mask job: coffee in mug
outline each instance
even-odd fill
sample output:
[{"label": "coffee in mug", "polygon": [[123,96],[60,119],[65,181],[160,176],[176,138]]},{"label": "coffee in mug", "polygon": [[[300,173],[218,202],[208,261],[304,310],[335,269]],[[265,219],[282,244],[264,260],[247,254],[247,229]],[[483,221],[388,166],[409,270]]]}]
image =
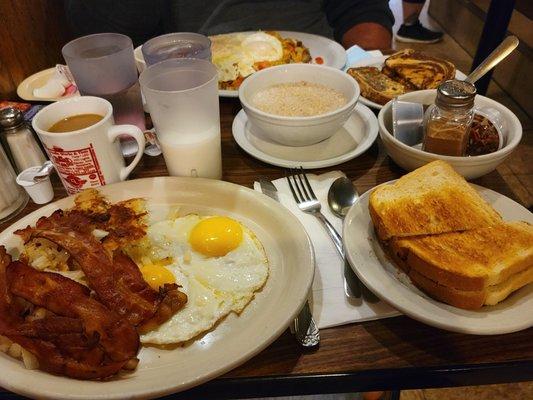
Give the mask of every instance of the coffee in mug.
[{"label": "coffee in mug", "polygon": [[[72,195],[84,189],[100,186],[125,180],[141,159],[145,145],[144,133],[136,125],[114,125],[112,105],[107,100],[89,95],[62,100],[49,105],[39,111],[33,119],[32,124],[68,193]],[[119,137],[130,136],[137,142],[138,150],[132,162],[126,167],[121,151]]]},{"label": "coffee in mug", "polygon": [[89,127],[95,124],[104,118],[102,115],[96,114],[80,114],[78,115],[70,116],[62,119],[52,125],[48,130],[50,132],[57,133],[68,132],[78,130]]}]

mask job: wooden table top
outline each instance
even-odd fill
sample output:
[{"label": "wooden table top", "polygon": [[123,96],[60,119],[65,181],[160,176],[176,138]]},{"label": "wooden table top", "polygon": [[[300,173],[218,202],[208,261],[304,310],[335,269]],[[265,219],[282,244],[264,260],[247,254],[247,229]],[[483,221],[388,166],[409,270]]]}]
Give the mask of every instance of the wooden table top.
[{"label": "wooden table top", "polygon": [[[321,343],[318,349],[307,351],[300,348],[290,333],[286,332],[269,347],[251,360],[220,378],[180,395],[179,398],[213,398],[337,392],[366,390],[412,388],[507,382],[533,379],[533,328],[512,334],[493,336],[477,336],[452,333],[430,327],[403,316],[321,330]],[[284,170],[264,163],[253,158],[240,149],[232,138],[231,125],[234,117],[240,109],[238,99],[221,99],[222,144],[224,180],[250,187],[259,176],[274,179],[284,176]],[[527,182],[531,182],[531,170],[520,167],[531,157],[531,135],[527,135],[515,154],[498,169],[474,182],[505,195],[527,207],[531,206]],[[370,149],[358,158],[337,166],[315,171],[319,173],[338,169],[346,173],[361,193],[383,182],[400,177],[404,172],[387,157],[379,139]],[[129,179],[167,175],[163,157],[144,157]],[[57,179],[53,179],[56,200],[67,195]],[[38,208],[32,201],[18,218]],[[0,225],[0,230],[7,228],[12,221]]]}]

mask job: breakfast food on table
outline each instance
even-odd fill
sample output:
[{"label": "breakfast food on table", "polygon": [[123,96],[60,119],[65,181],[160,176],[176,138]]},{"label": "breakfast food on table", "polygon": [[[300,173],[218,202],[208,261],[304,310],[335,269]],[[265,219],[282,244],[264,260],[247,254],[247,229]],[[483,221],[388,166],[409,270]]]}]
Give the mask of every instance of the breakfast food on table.
[{"label": "breakfast food on table", "polygon": [[30,226],[15,232],[25,243],[17,261],[13,260],[4,247],[0,246],[0,350],[23,361],[27,368],[38,368],[51,373],[81,379],[99,379],[111,376],[123,369],[134,369],[138,364],[137,353],[141,343],[167,344],[184,342],[213,327],[218,321],[231,312],[240,313],[264,284],[268,276],[268,262],[261,244],[250,229],[226,216],[170,215],[167,220],[155,221],[144,199],[134,199],[112,204],[93,189],[79,193],[71,210],[57,210],[48,217],[41,217],[34,227]]},{"label": "breakfast food on table", "polygon": [[394,237],[399,237],[434,234],[472,229],[500,223],[502,218],[450,165],[442,161],[434,161],[405,175],[392,184],[379,186],[370,194],[369,207],[370,214],[380,240],[386,241]]},{"label": "breakfast food on table", "polygon": [[472,156],[487,154],[497,151],[500,147],[500,136],[497,129],[493,123],[486,117],[475,112],[473,121],[470,130],[466,153],[467,155]]},{"label": "breakfast food on table", "polygon": [[212,61],[217,68],[219,76],[219,88],[227,90],[237,90],[244,79],[257,70],[276,65],[292,63],[307,63],[311,61],[311,56],[307,47],[300,41],[289,38],[283,38],[276,32],[247,32],[233,33],[210,36],[211,43]]},{"label": "breakfast food on table", "polygon": [[436,57],[428,56],[418,50],[406,49],[396,53],[385,59],[382,70],[375,67],[360,67],[350,68],[347,72],[360,84],[362,96],[373,102],[383,105],[395,97],[411,91],[437,88],[439,84],[455,77],[455,66],[450,62]]},{"label": "breakfast food on table", "polygon": [[435,57],[429,56],[417,50],[409,49],[405,49],[392,55],[386,59],[382,71],[386,75],[395,80],[402,83],[408,88],[414,90],[435,89],[443,82],[454,78],[456,72],[455,67],[451,62]]},{"label": "breakfast food on table", "polygon": [[193,214],[162,220],[149,226],[145,240],[132,247],[129,252],[141,267],[141,271],[147,278],[157,276],[161,283],[177,281],[188,298],[186,306],[167,321],[151,331],[141,335],[141,342],[157,344],[174,344],[184,342],[211,328],[221,319],[231,312],[240,313],[264,284],[268,276],[268,263],[263,247],[253,232],[240,223],[226,216],[201,216]]},{"label": "breakfast food on table", "polygon": [[477,194],[473,188],[444,161],[434,161],[404,176],[394,183],[380,186],[373,191],[369,200],[369,212],[379,240],[385,250],[416,286],[434,298],[460,308],[477,309],[485,305],[494,305],[508,297],[511,293],[533,281],[533,226],[525,222],[504,222],[497,212]]},{"label": "breakfast food on table", "polygon": [[509,296],[512,292],[533,281],[533,226],[525,222],[514,221],[460,232],[392,239],[390,253],[398,264],[417,286],[439,300],[466,309],[476,309],[486,305],[495,305]]},{"label": "breakfast food on table", "polygon": [[343,93],[335,89],[320,84],[304,81],[284,83],[273,85],[257,91],[251,99],[251,103],[260,110],[270,114],[285,116],[313,116],[323,114],[338,109],[346,104],[347,100]]},{"label": "breakfast food on table", "polygon": [[384,104],[396,97],[402,94],[406,93],[406,87],[401,83],[390,78],[375,67],[361,67],[359,68],[351,68],[347,71],[358,83],[360,87],[362,96],[378,104]]}]

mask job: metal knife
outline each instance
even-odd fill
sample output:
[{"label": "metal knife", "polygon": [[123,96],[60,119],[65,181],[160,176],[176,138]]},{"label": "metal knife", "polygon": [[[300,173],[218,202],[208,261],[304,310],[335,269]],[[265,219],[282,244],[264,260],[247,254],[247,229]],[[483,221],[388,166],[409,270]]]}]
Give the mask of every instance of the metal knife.
[{"label": "metal knife", "polygon": [[[298,315],[294,321],[292,327],[291,327],[296,338],[302,347],[313,347],[318,345],[320,341],[320,334],[315,322],[313,319],[310,309],[308,301],[306,302]],[[262,192],[262,193],[279,202],[279,199],[277,189],[272,182],[264,179],[260,179],[259,182]]]}]

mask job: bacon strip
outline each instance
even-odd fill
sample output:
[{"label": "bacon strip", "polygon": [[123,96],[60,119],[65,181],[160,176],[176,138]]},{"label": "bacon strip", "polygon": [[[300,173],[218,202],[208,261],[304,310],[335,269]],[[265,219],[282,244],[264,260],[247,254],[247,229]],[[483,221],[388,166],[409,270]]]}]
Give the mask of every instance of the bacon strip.
[{"label": "bacon strip", "polygon": [[99,338],[99,343],[112,361],[126,361],[136,356],[139,345],[139,337],[134,327],[107,308],[95,299],[91,298],[89,289],[74,281],[59,274],[39,271],[19,261],[15,261],[9,265],[6,272],[8,286],[12,294],[23,298],[38,306],[44,307],[58,315],[80,319],[83,325],[84,333],[90,338],[95,336]]},{"label": "bacon strip", "polygon": [[167,320],[178,310],[183,307],[187,300],[186,294],[180,292],[177,285],[167,285],[165,289],[159,292],[155,291],[147,284],[135,263],[120,251],[115,251],[113,255],[109,254],[100,242],[84,228],[83,217],[78,214],[69,216],[56,212],[48,218],[41,218],[37,223],[35,228],[28,227],[15,233],[19,235],[26,241],[38,237],[48,239],[65,249],[80,266],[86,276],[90,286],[97,294],[100,300],[108,307],[127,319],[133,326],[141,326],[143,330],[160,324]]},{"label": "bacon strip", "polygon": [[[39,368],[52,373],[80,379],[95,379],[104,378],[115,374],[131,359],[135,357],[139,344],[139,339],[135,329],[88,295],[87,289],[75,282],[58,274],[37,271],[19,262],[12,263],[4,247],[0,245],[0,334],[6,336],[37,357],[39,364]],[[16,283],[16,293],[30,301],[46,307],[50,305],[59,315],[51,315],[39,320],[25,321],[19,299],[13,296],[10,286],[12,282]],[[100,341],[102,333],[106,339]]]}]

